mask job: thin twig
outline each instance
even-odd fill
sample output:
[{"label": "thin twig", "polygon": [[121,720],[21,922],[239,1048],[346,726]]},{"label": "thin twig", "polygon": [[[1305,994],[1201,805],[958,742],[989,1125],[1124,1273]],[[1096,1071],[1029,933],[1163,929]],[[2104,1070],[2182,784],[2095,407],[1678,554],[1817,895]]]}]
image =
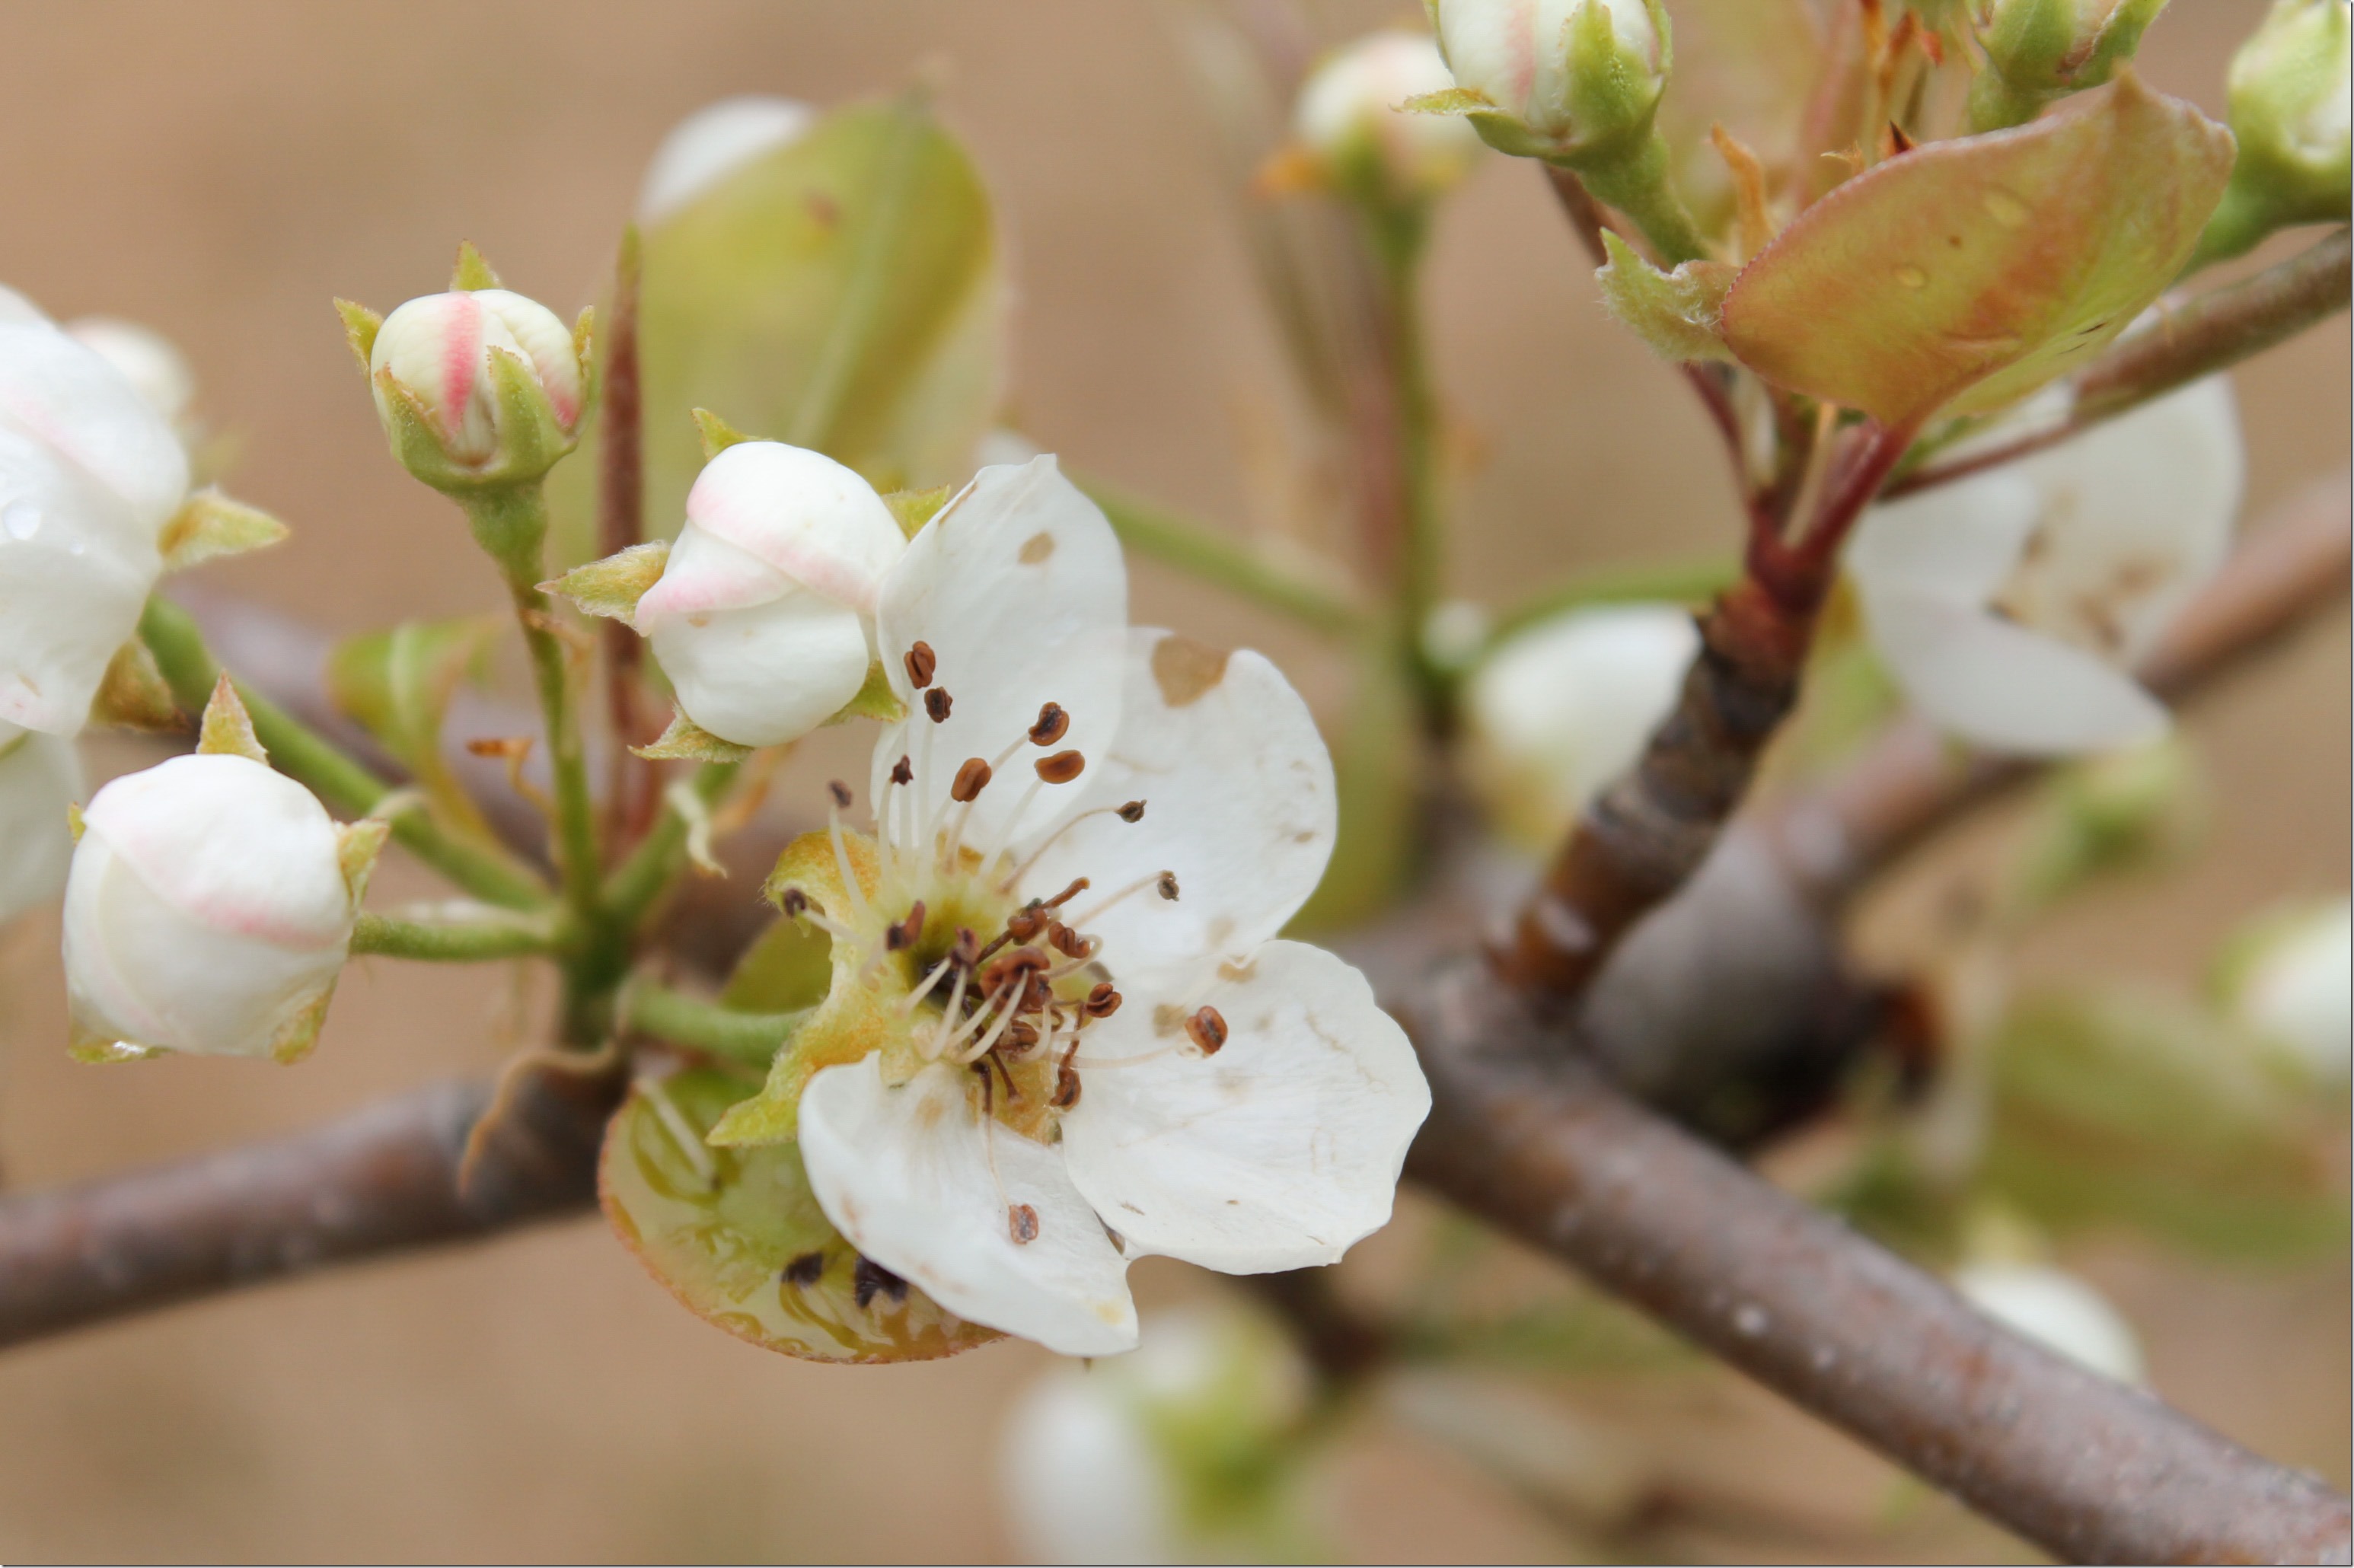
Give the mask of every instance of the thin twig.
[{"label": "thin twig", "polygon": [[[599,555],[604,558],[617,555],[643,540],[642,388],[639,341],[642,249],[637,228],[626,228],[616,262],[612,304],[606,322],[606,362],[600,382],[598,514]],[[608,758],[605,842],[609,855],[621,854],[651,821],[660,766],[635,757],[630,747],[651,737],[639,700],[643,642],[629,623],[614,618],[603,623],[604,676],[611,744]]]}]

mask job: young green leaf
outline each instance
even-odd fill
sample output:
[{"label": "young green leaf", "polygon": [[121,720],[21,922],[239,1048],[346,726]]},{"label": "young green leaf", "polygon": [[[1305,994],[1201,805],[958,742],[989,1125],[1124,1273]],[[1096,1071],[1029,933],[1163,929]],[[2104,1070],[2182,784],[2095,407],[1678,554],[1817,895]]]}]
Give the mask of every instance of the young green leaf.
[{"label": "young green leaf", "polygon": [[367,729],[391,757],[416,779],[439,813],[450,822],[488,837],[490,832],[474,803],[451,773],[441,748],[441,729],[458,684],[476,666],[501,623],[493,617],[407,624],[346,640],[331,651],[324,673],[328,695],[336,707]]},{"label": "young green leaf", "polygon": [[1723,301],[1723,336],[1740,360],[1777,385],[1863,410],[1891,427],[1913,422],[1941,408],[1961,414],[2002,406],[2084,363],[2118,334],[2176,277],[2221,195],[2233,159],[2231,134],[2188,103],[2150,91],[2130,71],[2020,129],[1923,145],[1850,180],[1799,216],[1744,271]]}]

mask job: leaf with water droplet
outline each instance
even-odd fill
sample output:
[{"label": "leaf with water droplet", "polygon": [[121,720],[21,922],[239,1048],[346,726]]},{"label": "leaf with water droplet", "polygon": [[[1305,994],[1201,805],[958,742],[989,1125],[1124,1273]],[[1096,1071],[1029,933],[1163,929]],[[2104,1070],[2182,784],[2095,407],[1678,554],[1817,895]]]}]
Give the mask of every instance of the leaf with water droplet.
[{"label": "leaf with water droplet", "polygon": [[2128,72],[2020,129],[1927,144],[1851,179],[1802,214],[1744,270],[1725,298],[1721,320],[1726,342],[1744,363],[1779,386],[1861,409],[1891,425],[1919,419],[1940,408],[1965,414],[2003,406],[2084,364],[2120,333],[2176,277],[2221,195],[2233,159],[2231,134],[2190,104],[2149,90]]},{"label": "leaf with water droplet", "polygon": [[750,1089],[749,1084],[719,1071],[689,1071],[637,1088],[610,1123],[599,1160],[599,1191],[608,1221],[650,1271],[691,1310],[753,1344],[804,1359],[861,1364],[927,1360],[952,1355],[1002,1337],[997,1331],[960,1319],[905,1282],[877,1283],[871,1268],[862,1288],[857,1251],[826,1219],[810,1189],[795,1142],[716,1149],[701,1142],[712,1125]]}]

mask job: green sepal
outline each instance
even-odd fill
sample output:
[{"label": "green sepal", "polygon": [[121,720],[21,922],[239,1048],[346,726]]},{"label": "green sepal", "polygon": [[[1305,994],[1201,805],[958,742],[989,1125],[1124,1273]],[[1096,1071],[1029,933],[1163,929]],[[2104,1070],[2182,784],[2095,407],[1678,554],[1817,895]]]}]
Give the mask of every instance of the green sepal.
[{"label": "green sepal", "polygon": [[692,411],[699,433],[704,461],[707,462],[730,447],[756,440],[709,409],[698,407]]},{"label": "green sepal", "polygon": [[691,1070],[655,1083],[642,1079],[609,1124],[599,1164],[599,1198],[610,1223],[630,1250],[691,1311],[751,1343],[785,1354],[820,1361],[870,1364],[938,1359],[1002,1337],[949,1313],[914,1286],[884,1286],[871,1272],[862,1280],[857,1250],[827,1221],[811,1191],[796,1144],[742,1149],[709,1147],[701,1139],[746,1092],[742,1080],[716,1070]]},{"label": "green sepal", "polygon": [[1596,273],[1606,308],[1663,358],[1679,363],[1734,360],[1718,323],[1724,299],[1739,270],[1714,260],[1690,260],[1664,272],[1639,256],[1614,232],[1606,228],[1602,235],[1610,260]]},{"label": "green sepal", "polygon": [[911,540],[947,503],[953,494],[953,487],[945,484],[925,490],[896,490],[881,496],[906,536]]},{"label": "green sepal", "polygon": [[259,741],[249,713],[227,673],[220,676],[204,711],[196,752],[207,755],[235,755],[268,766],[268,753]]},{"label": "green sepal", "polygon": [[164,573],[181,572],[203,562],[261,549],[282,542],[291,534],[285,524],[257,508],[230,499],[212,486],[193,493],[160,534],[158,541]]},{"label": "green sepal", "polygon": [[859,693],[826,721],[829,726],[861,718],[872,718],[885,723],[895,723],[906,717],[908,709],[892,690],[885,665],[877,660],[872,663]]},{"label": "green sepal", "polygon": [[612,556],[575,567],[558,578],[538,585],[543,591],[567,599],[584,613],[627,622],[632,620],[639,599],[659,580],[664,570],[671,546],[668,541],[656,540],[632,546]]},{"label": "green sepal", "polygon": [[382,314],[355,302],[338,297],[333,302],[344,327],[347,344],[365,375],[370,372],[373,345],[385,319]]},{"label": "green sepal", "polygon": [[450,285],[452,291],[472,291],[504,287],[501,281],[477,247],[470,240],[463,240],[458,249]]},{"label": "green sepal", "polygon": [[70,840],[78,845],[87,829],[87,821],[83,809],[78,802],[69,801],[66,807],[67,824]]},{"label": "green sepal", "polygon": [[188,726],[152,652],[143,641],[135,637],[118,649],[104,672],[90,709],[90,724],[159,733],[184,732]]},{"label": "green sepal", "polygon": [[724,740],[701,728],[683,713],[676,713],[662,736],[647,746],[631,747],[634,756],[652,760],[692,760],[724,763],[740,762],[750,756],[754,748]]},{"label": "green sepal", "polygon": [[381,818],[371,817],[337,827],[339,868],[355,908],[362,900],[390,832],[390,822]]}]

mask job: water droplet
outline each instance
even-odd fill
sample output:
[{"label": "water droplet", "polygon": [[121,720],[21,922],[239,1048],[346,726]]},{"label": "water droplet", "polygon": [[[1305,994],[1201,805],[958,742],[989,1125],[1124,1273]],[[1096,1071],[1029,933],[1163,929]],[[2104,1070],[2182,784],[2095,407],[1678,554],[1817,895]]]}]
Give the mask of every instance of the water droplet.
[{"label": "water droplet", "polygon": [[2000,225],[2014,229],[2023,228],[2031,217],[2030,207],[2016,196],[2005,190],[1996,189],[1987,192],[1983,198],[1983,205],[1988,213]]},{"label": "water droplet", "polygon": [[43,518],[39,510],[28,502],[16,501],[0,510],[0,530],[4,530],[8,537],[20,542],[31,540],[38,531]]},{"label": "water droplet", "polygon": [[1909,265],[1901,265],[1894,270],[1897,281],[1907,289],[1917,290],[1924,288],[1928,281],[1928,275],[1921,269]]}]

